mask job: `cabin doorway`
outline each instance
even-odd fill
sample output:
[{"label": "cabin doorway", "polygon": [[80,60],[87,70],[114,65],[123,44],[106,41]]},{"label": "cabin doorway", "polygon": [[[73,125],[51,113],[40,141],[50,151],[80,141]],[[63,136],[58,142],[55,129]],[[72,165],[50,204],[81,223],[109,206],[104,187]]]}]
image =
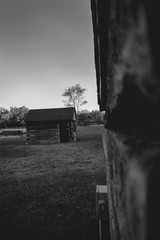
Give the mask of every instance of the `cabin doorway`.
[{"label": "cabin doorway", "polygon": [[69,142],[69,123],[67,122],[60,122],[59,125],[60,137],[60,141],[61,143],[68,142]]}]

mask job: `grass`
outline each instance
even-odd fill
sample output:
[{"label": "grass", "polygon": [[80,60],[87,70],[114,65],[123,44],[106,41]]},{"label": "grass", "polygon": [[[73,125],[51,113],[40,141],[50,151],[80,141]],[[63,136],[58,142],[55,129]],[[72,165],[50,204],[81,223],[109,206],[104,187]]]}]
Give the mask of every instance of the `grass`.
[{"label": "grass", "polygon": [[78,138],[77,142],[63,144],[45,145],[25,145],[25,136],[4,137],[0,137],[0,230],[1,240],[52,240],[50,239],[59,240],[71,239],[82,240],[98,240],[98,224],[96,216],[95,195],[96,184],[106,184],[104,165],[104,158],[101,135],[104,126],[91,126],[89,127],[78,127]]}]

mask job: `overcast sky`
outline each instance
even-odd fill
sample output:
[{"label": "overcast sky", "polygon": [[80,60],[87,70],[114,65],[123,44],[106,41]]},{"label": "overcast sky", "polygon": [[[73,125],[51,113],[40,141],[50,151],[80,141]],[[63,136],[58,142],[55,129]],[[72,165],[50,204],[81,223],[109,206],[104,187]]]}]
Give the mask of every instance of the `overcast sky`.
[{"label": "overcast sky", "polygon": [[62,94],[65,88],[71,86],[76,83],[80,83],[82,87],[87,89],[85,94],[88,102],[82,109],[94,110],[98,108],[96,94],[96,82],[94,62],[93,39],[90,5],[90,0],[0,0],[0,83],[1,88],[0,97],[0,107],[9,108],[11,106],[19,107],[24,105],[29,108],[45,108],[64,107]]}]

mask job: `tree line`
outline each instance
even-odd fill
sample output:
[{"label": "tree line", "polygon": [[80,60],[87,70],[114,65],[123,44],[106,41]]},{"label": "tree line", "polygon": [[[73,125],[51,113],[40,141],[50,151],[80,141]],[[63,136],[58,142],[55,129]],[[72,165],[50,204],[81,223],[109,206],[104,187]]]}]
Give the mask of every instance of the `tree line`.
[{"label": "tree line", "polygon": [[27,114],[29,110],[27,107],[23,106],[21,107],[10,107],[10,110],[6,109],[2,107],[0,107],[0,128],[19,127],[24,127],[25,125],[25,119]]}]

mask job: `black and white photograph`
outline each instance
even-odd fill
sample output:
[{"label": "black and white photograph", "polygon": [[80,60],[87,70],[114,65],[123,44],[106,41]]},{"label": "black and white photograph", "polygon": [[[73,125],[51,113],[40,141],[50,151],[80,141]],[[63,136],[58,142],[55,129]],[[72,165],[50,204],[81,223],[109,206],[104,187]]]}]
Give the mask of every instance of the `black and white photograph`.
[{"label": "black and white photograph", "polygon": [[159,225],[160,207],[160,196],[158,184],[160,180],[160,42],[160,9],[158,1],[142,0],[0,0],[0,133],[0,240],[149,240],[160,239]]}]

